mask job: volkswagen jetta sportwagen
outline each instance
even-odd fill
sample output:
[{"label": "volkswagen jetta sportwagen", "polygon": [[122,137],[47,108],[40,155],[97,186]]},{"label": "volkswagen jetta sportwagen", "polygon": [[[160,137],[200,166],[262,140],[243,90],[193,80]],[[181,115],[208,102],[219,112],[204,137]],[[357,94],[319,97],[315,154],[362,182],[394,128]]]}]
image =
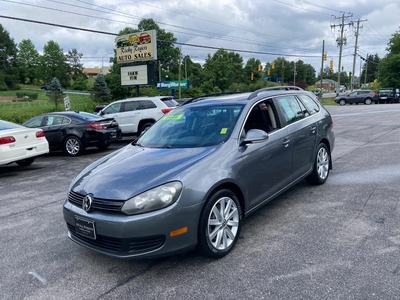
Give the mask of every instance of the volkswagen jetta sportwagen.
[{"label": "volkswagen jetta sportwagen", "polygon": [[205,256],[219,258],[229,253],[238,241],[244,218],[257,209],[303,179],[313,184],[322,184],[327,180],[332,164],[331,155],[335,141],[332,118],[312,93],[301,90],[273,90],[264,89],[249,93],[239,93],[200,97],[186,102],[164,116],[134,142],[94,162],[78,174],[71,184],[63,208],[69,238],[81,245],[104,254],[124,258],[157,257],[190,250],[196,248]]}]

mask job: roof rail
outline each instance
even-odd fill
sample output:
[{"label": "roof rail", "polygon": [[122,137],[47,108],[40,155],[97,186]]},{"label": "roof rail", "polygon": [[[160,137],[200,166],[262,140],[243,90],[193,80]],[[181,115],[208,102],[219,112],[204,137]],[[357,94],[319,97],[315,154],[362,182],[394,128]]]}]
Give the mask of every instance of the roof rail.
[{"label": "roof rail", "polygon": [[299,90],[303,91],[303,89],[299,87],[295,86],[276,86],[272,87],[268,87],[260,89],[257,90],[252,93],[248,98],[248,100],[252,99],[259,95],[261,92],[275,90]]},{"label": "roof rail", "polygon": [[229,95],[236,94],[240,94],[245,92],[223,92],[225,93],[220,93],[208,94],[194,97],[184,102],[179,106],[182,106],[191,103],[200,101],[205,99],[209,97],[218,96]]}]

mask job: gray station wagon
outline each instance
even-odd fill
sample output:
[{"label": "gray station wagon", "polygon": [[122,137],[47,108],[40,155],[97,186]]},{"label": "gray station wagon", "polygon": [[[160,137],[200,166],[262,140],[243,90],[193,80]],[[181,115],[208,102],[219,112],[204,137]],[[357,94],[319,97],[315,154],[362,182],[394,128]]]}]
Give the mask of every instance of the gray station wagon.
[{"label": "gray station wagon", "polygon": [[301,90],[271,90],[267,88],[250,93],[239,93],[199,97],[176,108],[164,116],[134,142],[94,162],[78,174],[71,184],[63,208],[63,214],[67,225],[69,238],[80,245],[110,256],[125,258],[159,257],[187,251],[197,248],[200,254],[215,258],[223,257],[233,249],[238,240],[244,218],[303,179],[313,184],[322,184],[327,180],[332,164],[331,155],[335,141],[332,118],[312,93]]}]

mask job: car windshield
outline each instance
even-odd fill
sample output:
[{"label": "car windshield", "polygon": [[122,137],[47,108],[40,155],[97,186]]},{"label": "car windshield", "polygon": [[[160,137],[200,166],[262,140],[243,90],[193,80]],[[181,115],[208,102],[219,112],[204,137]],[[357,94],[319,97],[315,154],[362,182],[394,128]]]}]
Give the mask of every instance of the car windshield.
[{"label": "car windshield", "polygon": [[238,118],[244,106],[239,104],[229,105],[220,105],[208,105],[184,106],[175,109],[163,117],[138,139],[136,143],[143,147],[158,148],[189,148],[211,146],[217,145],[228,140],[236,124]]}]

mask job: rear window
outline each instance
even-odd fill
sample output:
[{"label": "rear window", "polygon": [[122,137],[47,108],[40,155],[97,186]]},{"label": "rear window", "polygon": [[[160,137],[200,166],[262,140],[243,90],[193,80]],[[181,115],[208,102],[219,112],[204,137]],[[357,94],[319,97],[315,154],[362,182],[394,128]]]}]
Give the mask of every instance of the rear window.
[{"label": "rear window", "polygon": [[103,117],[93,114],[85,112],[81,112],[74,114],[75,117],[79,119],[86,120],[96,120],[103,119]]},{"label": "rear window", "polygon": [[161,99],[165,105],[166,104],[169,107],[174,107],[180,104],[175,100],[173,99],[165,100]]},{"label": "rear window", "polygon": [[299,95],[299,97],[303,102],[307,108],[309,110],[310,114],[314,114],[318,112],[319,112],[320,109],[317,103],[310,97],[306,95]]},{"label": "rear window", "polygon": [[0,120],[0,130],[5,130],[18,128],[22,128],[25,127],[14,123],[13,123],[6,121]]}]

